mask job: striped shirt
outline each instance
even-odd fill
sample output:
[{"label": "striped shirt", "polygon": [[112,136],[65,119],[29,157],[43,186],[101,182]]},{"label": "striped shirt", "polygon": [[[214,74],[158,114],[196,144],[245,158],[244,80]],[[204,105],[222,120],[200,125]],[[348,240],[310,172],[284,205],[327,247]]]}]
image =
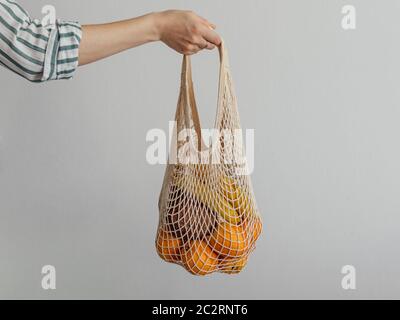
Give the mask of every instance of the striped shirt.
[{"label": "striped shirt", "polygon": [[31,19],[28,13],[19,5],[15,1],[7,0],[0,0],[0,65],[1,65],[32,82],[42,82],[50,80],[71,79],[78,65],[78,59],[79,47],[82,33],[80,24],[75,22],[67,22],[59,20],[52,26],[45,26],[38,20]]}]

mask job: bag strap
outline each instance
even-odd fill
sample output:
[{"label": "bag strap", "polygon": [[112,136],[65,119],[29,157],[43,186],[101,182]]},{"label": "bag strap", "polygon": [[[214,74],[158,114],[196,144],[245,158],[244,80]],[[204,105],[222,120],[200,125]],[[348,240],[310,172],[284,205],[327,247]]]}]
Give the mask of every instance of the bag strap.
[{"label": "bag strap", "polygon": [[186,126],[190,126],[190,120],[192,120],[197,135],[198,143],[198,150],[202,150],[201,125],[196,101],[194,91],[192,76],[192,72],[191,61],[190,57],[185,55],[183,60],[182,71],[182,85],[181,90],[183,90],[184,97],[183,98],[184,108],[190,107],[190,114],[188,114],[187,110],[184,110]]},{"label": "bag strap", "polygon": [[[184,110],[186,125],[188,127],[192,119],[198,140],[198,150],[202,150],[203,142],[201,135],[201,124],[195,97],[192,76],[191,57],[187,55],[184,55],[183,59],[181,77],[181,96]],[[220,113],[222,104],[227,75],[229,72],[229,59],[223,40],[218,48],[219,52],[220,64],[219,85],[217,107],[217,115]],[[185,108],[190,107],[190,112]]]}]

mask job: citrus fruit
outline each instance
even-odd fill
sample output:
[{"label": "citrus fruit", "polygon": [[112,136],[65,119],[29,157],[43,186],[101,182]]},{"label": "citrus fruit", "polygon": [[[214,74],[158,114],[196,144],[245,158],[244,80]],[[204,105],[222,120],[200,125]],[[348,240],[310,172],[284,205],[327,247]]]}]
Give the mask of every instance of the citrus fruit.
[{"label": "citrus fruit", "polygon": [[245,232],[242,227],[236,225],[232,225],[228,222],[224,222],[219,225],[217,229],[210,238],[210,245],[217,254],[223,257],[234,258],[241,257],[245,252],[248,246],[247,236]]},{"label": "citrus fruit", "polygon": [[181,259],[180,248],[181,250],[181,244],[180,240],[176,238],[170,233],[163,230],[160,230],[157,235],[156,244],[157,251],[160,257],[164,260],[168,262],[179,262]]},{"label": "citrus fruit", "polygon": [[217,269],[218,261],[218,257],[216,253],[209,247],[205,241],[197,240],[189,242],[186,250],[182,255],[182,262],[185,268],[190,272],[195,275],[205,275],[213,272]]}]

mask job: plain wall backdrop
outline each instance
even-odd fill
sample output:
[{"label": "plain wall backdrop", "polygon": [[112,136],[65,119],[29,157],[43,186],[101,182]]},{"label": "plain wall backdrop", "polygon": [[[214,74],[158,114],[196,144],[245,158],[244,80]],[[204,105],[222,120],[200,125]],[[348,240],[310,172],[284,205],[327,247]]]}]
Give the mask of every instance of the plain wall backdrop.
[{"label": "plain wall backdrop", "polygon": [[[174,116],[178,96],[181,56],[159,43],[147,45],[80,69],[73,80],[39,85],[31,84],[0,68],[0,298],[75,299],[169,299],[368,298],[400,298],[400,232],[400,150],[399,29],[400,2],[395,0],[378,1],[356,0],[351,1],[331,0],[172,1],[19,0],[33,15],[40,18],[42,5],[54,4],[59,18],[95,23],[131,17],[168,8],[192,9],[216,24],[228,47],[243,128],[255,128],[255,169],[252,178],[257,200],[264,219],[264,233],[245,271],[238,276],[216,275],[204,278],[193,277],[176,265],[164,263],[155,252],[154,239],[158,221],[157,203],[165,168],[146,163],[146,133],[153,128],[167,129]],[[218,55],[215,50],[193,57],[195,87],[203,126],[211,127],[215,115],[218,72]],[[357,269],[357,291],[344,291],[341,286],[341,268],[349,263]],[[41,287],[41,268],[49,263],[57,269],[57,290],[44,291]],[[357,10],[357,30],[346,31],[341,28],[342,5],[353,4]]]}]

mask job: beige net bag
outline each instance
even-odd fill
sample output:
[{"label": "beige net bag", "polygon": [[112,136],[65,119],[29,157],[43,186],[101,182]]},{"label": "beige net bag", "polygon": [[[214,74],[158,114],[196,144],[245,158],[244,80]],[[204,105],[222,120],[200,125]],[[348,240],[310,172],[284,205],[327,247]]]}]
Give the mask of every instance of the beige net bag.
[{"label": "beige net bag", "polygon": [[225,273],[239,273],[246,266],[249,255],[255,248],[255,244],[262,230],[262,223],[255,201],[244,155],[244,149],[241,137],[239,116],[231,77],[226,49],[222,43],[220,47],[220,73],[218,101],[215,130],[207,134],[211,141],[207,147],[204,141],[204,132],[201,128],[193,90],[190,56],[184,56],[182,68],[182,82],[176,114],[175,133],[172,143],[170,155],[159,200],[160,219],[156,240],[157,252],[163,260],[181,265],[193,275],[206,275],[217,271]]}]

